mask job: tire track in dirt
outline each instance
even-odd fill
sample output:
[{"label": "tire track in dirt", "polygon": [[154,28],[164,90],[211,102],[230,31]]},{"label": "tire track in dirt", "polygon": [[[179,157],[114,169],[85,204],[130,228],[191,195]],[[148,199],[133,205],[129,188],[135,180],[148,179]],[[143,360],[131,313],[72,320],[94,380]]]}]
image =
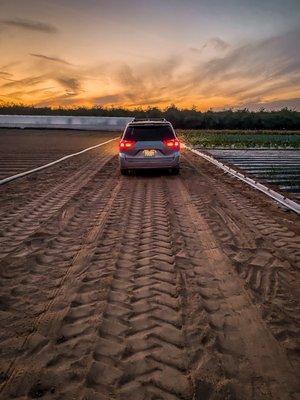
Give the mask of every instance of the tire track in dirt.
[{"label": "tire track in dirt", "polygon": [[[1,342],[2,351],[7,348],[4,352],[6,359],[12,357],[9,353],[10,346],[17,347],[17,355],[22,354],[28,348],[37,346],[37,352],[45,341],[45,337],[40,335],[46,333],[43,329],[47,327],[46,331],[51,331],[48,325],[50,320],[55,325],[57,320],[61,319],[60,307],[68,301],[67,297],[70,291],[74,290],[74,281],[73,277],[81,274],[93,253],[95,243],[100,235],[107,220],[110,208],[120,188],[121,181],[115,183],[115,179],[109,179],[103,189],[99,188],[90,199],[84,210],[79,210],[79,215],[70,220],[71,226],[66,228],[55,240],[50,248],[37,258],[36,266],[28,277],[27,285],[26,280],[21,282],[20,293],[17,293],[13,281],[10,295],[19,294],[16,304],[18,313],[25,312],[19,328],[14,312],[11,319],[2,320],[1,324],[6,325],[4,337],[8,335],[5,342]],[[1,367],[4,387],[12,379],[17,381],[19,375],[23,375],[20,364],[13,374],[16,362],[20,363],[18,356],[11,363],[9,369],[5,373],[5,367]],[[38,282],[42,283],[44,278],[48,278],[48,284],[43,292],[43,300],[40,292],[40,288],[35,286]],[[10,271],[2,275],[2,281],[6,278],[11,280]],[[39,299],[41,304],[35,304],[35,294]],[[10,330],[17,333],[17,337],[9,335]],[[50,283],[48,274],[52,275]],[[9,322],[13,324],[9,330]],[[76,238],[80,239],[76,245]],[[1,364],[5,365],[4,358]],[[23,329],[18,333],[18,328]],[[33,278],[35,285],[31,283]],[[7,309],[10,304],[6,303]],[[19,276],[19,271],[15,271]]]},{"label": "tire track in dirt", "polygon": [[107,304],[99,331],[99,336],[95,346],[93,361],[87,377],[87,398],[120,399],[145,399],[156,398],[167,399],[190,398],[191,394],[186,372],[184,341],[181,312],[177,289],[177,280],[170,236],[170,229],[166,207],[167,203],[160,180],[138,180],[134,204],[130,207],[125,240],[121,247],[107,300]]},{"label": "tire track in dirt", "polygon": [[[60,327],[52,335],[58,338],[55,348],[46,366],[49,374],[57,375],[58,370],[67,376],[60,384],[60,379],[54,379],[58,398],[88,398],[93,397],[92,388],[86,386],[87,376],[94,360],[95,347],[99,338],[99,326],[102,322],[107,304],[107,297],[110,290],[115,270],[115,266],[122,244],[127,227],[127,222],[129,210],[135,201],[135,185],[124,179],[122,187],[111,209],[109,220],[106,226],[88,267],[78,278],[79,284],[70,299],[67,311]],[[45,376],[44,383],[47,388],[48,381]]]},{"label": "tire track in dirt", "polygon": [[[34,173],[17,181],[11,182],[5,185],[2,185],[0,189],[1,193],[0,214],[0,218],[2,221],[3,229],[8,227],[15,218],[17,214],[26,208],[26,206],[44,194],[48,193],[50,188],[55,187],[60,182],[64,181],[73,174],[86,166],[91,160],[90,154],[83,154],[75,159],[67,160],[48,169]],[[108,149],[101,148],[102,154],[106,154]]]},{"label": "tire track in dirt", "polygon": [[[252,189],[247,187],[232,177],[220,172],[218,169],[212,167],[203,161],[201,162],[189,154],[185,158],[188,163],[205,179],[214,184],[217,189],[216,191],[223,200],[227,201],[227,208],[234,210],[242,216],[243,224],[255,229],[257,233],[269,240],[275,248],[281,251],[288,260],[294,265],[300,267],[300,252],[299,247],[300,243],[300,239],[296,232],[299,231],[299,224],[295,223],[284,226],[284,214],[281,215],[281,220],[275,219],[274,215],[278,215],[278,207],[269,199]],[[209,176],[205,173],[205,169],[209,171]],[[270,208],[274,208],[274,214]],[[295,219],[297,222],[297,217],[295,214]],[[260,207],[263,203],[264,207]],[[247,195],[240,195],[242,193]]]},{"label": "tire track in dirt", "polygon": [[[198,174],[194,174],[186,183],[194,203],[209,224],[224,251],[231,258],[238,273],[245,281],[246,286],[251,290],[253,300],[259,304],[264,318],[270,327],[275,338],[281,343],[297,370],[299,366],[300,333],[298,328],[300,319],[299,286],[298,288],[299,276],[296,263],[297,258],[284,248],[277,248],[276,241],[280,237],[288,240],[295,239],[292,243],[296,243],[298,239],[295,233],[285,226],[276,221],[271,215],[270,219],[274,221],[274,227],[270,229],[258,229],[252,217],[258,207],[227,185],[221,178],[217,181],[202,168],[200,183]],[[269,215],[260,211],[259,225],[271,224]],[[187,157],[187,159],[194,168],[199,169],[198,165]],[[210,186],[211,190],[206,189]]]},{"label": "tire track in dirt", "polygon": [[172,182],[168,181],[169,194],[183,240],[179,244],[180,251],[177,256],[178,264],[182,266],[182,280],[185,297],[186,328],[189,347],[191,376],[194,383],[194,391],[196,398],[278,399],[293,399],[299,391],[295,373],[285,354],[264,324],[257,309],[252,303],[243,283],[235,273],[229,258],[221,251],[209,227],[193,203],[189,194],[181,180],[178,178]]},{"label": "tire track in dirt", "polygon": [[44,193],[32,202],[26,205],[24,209],[19,210],[9,218],[13,217],[6,230],[3,230],[2,235],[4,236],[0,243],[1,245],[1,258],[15,250],[25,239],[31,235],[40,227],[41,223],[46,221],[55,214],[76,194],[86,185],[88,181],[92,179],[99,170],[104,167],[107,162],[112,158],[111,154],[99,157],[94,157],[85,167],[81,168],[65,180],[49,190],[48,192]]},{"label": "tire track in dirt", "polygon": [[[3,262],[0,284],[5,297],[0,304],[0,321],[5,333],[0,341],[2,390],[0,398],[30,399],[40,397],[45,399],[124,400],[201,400],[272,400],[295,400],[299,394],[294,371],[282,348],[268,330],[255,303],[256,299],[246,287],[234,259],[237,254],[266,257],[257,251],[262,236],[240,222],[233,207],[213,190],[213,183],[204,175],[196,174],[184,160],[182,177],[140,176],[120,177],[115,159],[108,162],[56,212],[38,226],[30,238],[36,237],[38,241],[18,256],[8,255]],[[280,282],[274,275],[270,280],[268,295],[272,303],[280,290]],[[260,285],[258,278],[251,278],[249,285]],[[221,179],[216,190],[223,185]]]},{"label": "tire track in dirt", "polygon": [[[103,187],[97,188],[95,180],[94,193],[89,191],[89,197],[82,197],[84,203],[76,208],[72,207],[70,211],[65,210],[70,216],[67,221],[64,219],[62,226],[59,218],[52,220],[49,224],[54,232],[45,233],[45,229],[43,228],[37,232],[36,237],[31,238],[33,245],[28,250],[20,254],[12,255],[2,263],[0,272],[4,288],[2,290],[2,305],[4,308],[8,306],[5,301],[5,296],[8,300],[11,296],[13,300],[17,305],[16,312],[26,312],[26,301],[20,304],[18,298],[30,296],[31,292],[30,289],[34,290],[34,284],[41,281],[45,274],[44,269],[49,263],[53,263],[53,271],[58,260],[62,261],[60,267],[67,263],[74,251],[78,251],[84,235],[91,223],[89,215],[96,202],[106,199],[110,192],[113,182],[107,181]],[[32,284],[29,278],[33,280]]]},{"label": "tire track in dirt", "polygon": [[[102,147],[80,155],[70,160],[66,160],[43,171],[39,171],[20,180],[1,186],[1,191],[12,203],[16,203],[16,205],[8,203],[8,207],[3,203],[3,209],[5,212],[1,214],[2,226],[9,227],[18,218],[23,215],[28,206],[38,203],[42,203],[51,195],[59,190],[63,190],[65,186],[72,182],[76,176],[80,178],[83,173],[89,170],[93,172],[95,165],[97,169],[96,157],[100,163],[102,158],[110,155],[112,157],[114,152],[111,150],[115,147],[113,143],[108,143]],[[20,201],[18,194],[21,194],[22,203]]]},{"label": "tire track in dirt", "polygon": [[47,219],[39,222],[39,225],[35,231],[24,238],[24,240],[19,242],[17,246],[9,253],[0,260],[0,270],[7,265],[7,258],[17,259],[23,256],[29,256],[34,253],[37,253],[43,244],[53,240],[53,236],[59,236],[62,231],[67,227],[69,223],[74,223],[73,218],[80,218],[82,213],[88,214],[84,206],[89,204],[95,195],[96,192],[99,196],[99,188],[104,189],[108,181],[115,178],[117,173],[117,160],[111,157],[102,167],[76,192],[74,196],[70,197],[62,206]]},{"label": "tire track in dirt", "polygon": [[[38,195],[30,204],[26,204],[25,206],[5,217],[4,220],[7,219],[10,225],[15,223],[19,220],[25,217],[28,212],[28,208],[33,210],[38,209],[36,212],[41,212],[40,207],[44,205],[45,208],[49,206],[44,204],[44,203],[50,200],[51,196],[59,195],[59,198],[64,197],[66,190],[69,190],[69,186],[73,187],[77,180],[79,184],[87,177],[87,173],[92,171],[97,172],[95,169],[101,159],[99,156],[98,162],[93,156],[90,161],[82,167],[76,170],[72,174],[68,176],[61,182],[52,187],[45,192]],[[104,154],[105,158],[103,164],[104,166],[108,156]],[[9,234],[9,230],[3,233]],[[56,178],[59,180],[59,177]]]}]

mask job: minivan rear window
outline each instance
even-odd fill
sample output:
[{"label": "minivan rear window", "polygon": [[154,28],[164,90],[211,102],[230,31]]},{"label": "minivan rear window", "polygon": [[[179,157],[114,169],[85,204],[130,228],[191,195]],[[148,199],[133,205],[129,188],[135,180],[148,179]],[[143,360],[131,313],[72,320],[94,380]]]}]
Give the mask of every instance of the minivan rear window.
[{"label": "minivan rear window", "polygon": [[124,140],[147,141],[161,141],[169,139],[174,139],[174,133],[169,125],[154,125],[140,126],[137,125],[133,126],[128,126],[124,136]]}]

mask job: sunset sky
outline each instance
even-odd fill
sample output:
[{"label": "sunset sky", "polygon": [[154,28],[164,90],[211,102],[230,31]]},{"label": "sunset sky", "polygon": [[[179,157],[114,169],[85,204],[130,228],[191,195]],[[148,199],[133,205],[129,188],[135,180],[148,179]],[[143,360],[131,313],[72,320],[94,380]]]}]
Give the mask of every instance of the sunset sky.
[{"label": "sunset sky", "polygon": [[164,107],[173,103],[180,107],[195,105],[199,110],[247,107],[251,109],[276,109],[285,106],[300,110],[300,0],[105,0],[0,0],[0,103],[13,102],[45,106],[104,105],[109,106],[142,107],[153,106]]}]

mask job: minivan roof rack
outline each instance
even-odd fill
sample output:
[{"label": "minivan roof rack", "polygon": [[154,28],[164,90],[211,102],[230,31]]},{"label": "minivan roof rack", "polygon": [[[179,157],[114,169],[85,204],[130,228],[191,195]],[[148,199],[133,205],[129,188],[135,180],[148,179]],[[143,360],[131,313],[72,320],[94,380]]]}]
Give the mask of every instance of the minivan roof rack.
[{"label": "minivan roof rack", "polygon": [[142,122],[153,121],[162,122],[166,122],[168,121],[164,118],[138,118],[134,117],[132,121],[133,122]]}]

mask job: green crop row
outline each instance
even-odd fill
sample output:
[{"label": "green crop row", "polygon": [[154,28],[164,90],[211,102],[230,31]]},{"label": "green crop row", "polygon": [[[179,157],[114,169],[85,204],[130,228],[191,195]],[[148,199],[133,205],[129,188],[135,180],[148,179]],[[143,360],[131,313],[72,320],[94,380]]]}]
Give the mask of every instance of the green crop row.
[{"label": "green crop row", "polygon": [[300,131],[296,132],[268,131],[221,131],[199,130],[177,130],[177,133],[182,140],[194,146],[205,148],[274,148],[300,148]]}]

